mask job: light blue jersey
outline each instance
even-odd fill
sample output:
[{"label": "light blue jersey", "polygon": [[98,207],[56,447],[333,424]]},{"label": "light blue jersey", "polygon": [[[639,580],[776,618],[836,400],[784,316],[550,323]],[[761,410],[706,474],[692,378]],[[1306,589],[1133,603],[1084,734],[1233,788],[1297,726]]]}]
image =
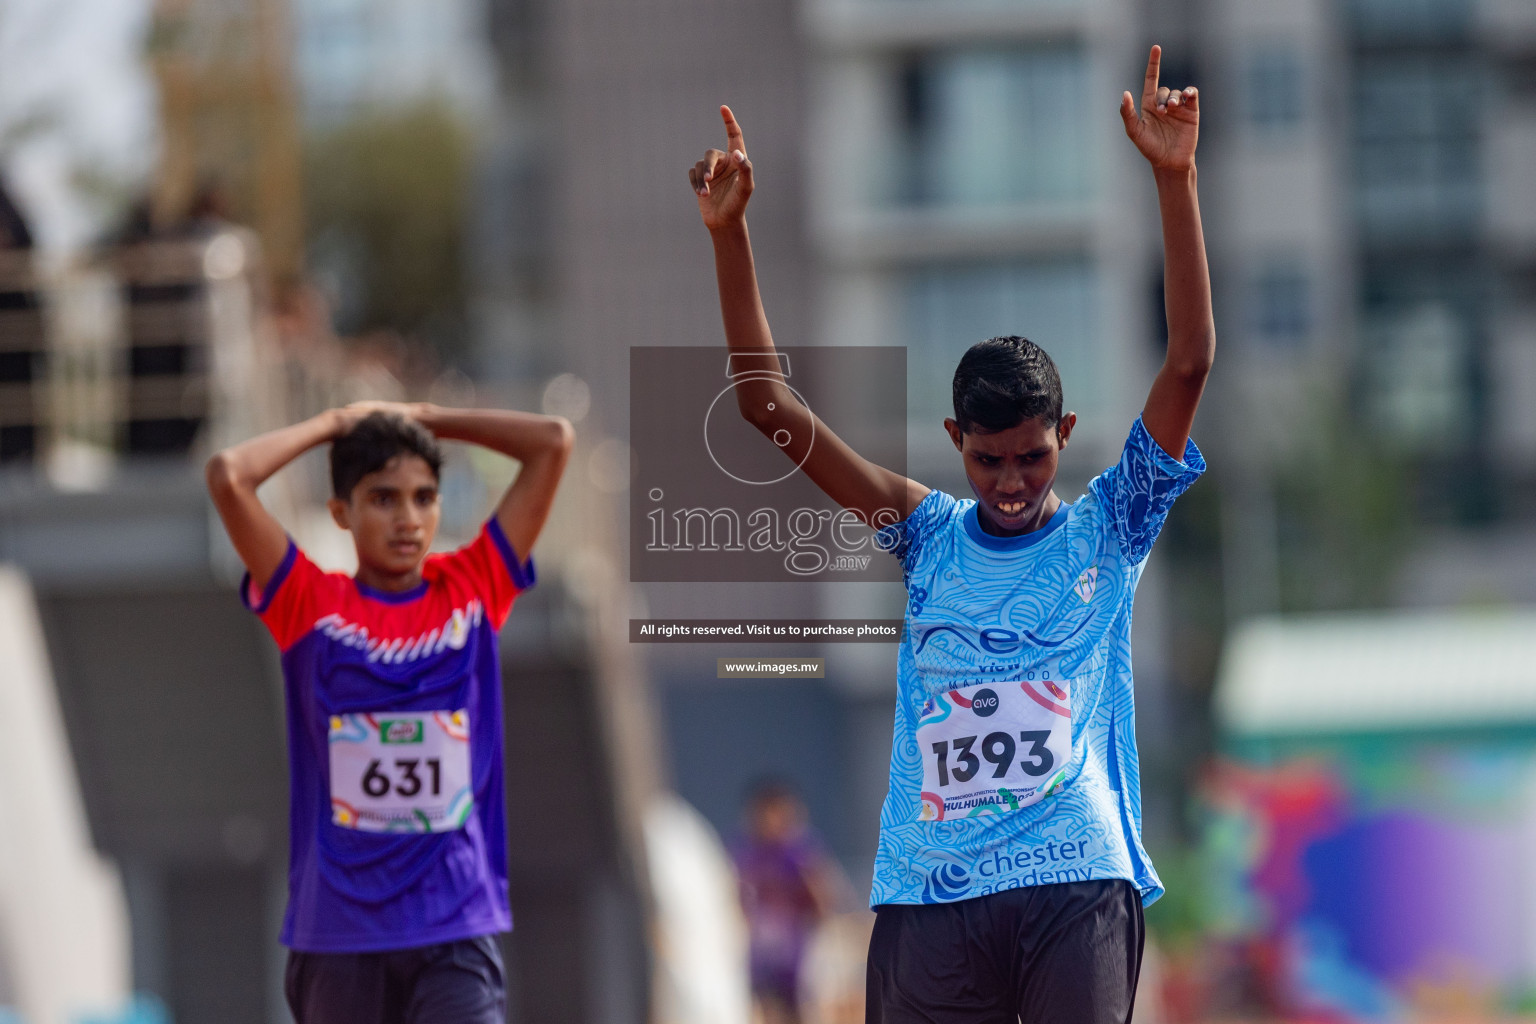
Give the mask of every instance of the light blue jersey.
[{"label": "light blue jersey", "polygon": [[1039,531],[1006,539],[982,532],[974,503],[935,490],[885,539],[902,562],[909,600],[898,660],[898,692],[889,790],[883,809],[870,905],[947,902],[1029,885],[1104,879],[1130,879],[1149,905],[1163,889],[1141,844],[1139,764],[1135,741],[1131,638],[1132,601],[1143,566],[1173,502],[1206,468],[1192,441],[1180,463],[1164,453],[1137,418],[1118,464],[1096,477],[1078,502],[1064,505]]}]

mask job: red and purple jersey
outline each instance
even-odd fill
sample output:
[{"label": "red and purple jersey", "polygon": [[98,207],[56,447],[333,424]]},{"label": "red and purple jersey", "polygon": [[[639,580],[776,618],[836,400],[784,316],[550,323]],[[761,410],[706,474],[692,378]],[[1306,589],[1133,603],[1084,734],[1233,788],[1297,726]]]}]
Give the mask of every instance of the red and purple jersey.
[{"label": "red and purple jersey", "polygon": [[456,552],[427,557],[416,589],[395,593],[377,591],[344,574],[323,572],[293,544],[263,593],[246,578],[241,596],[272,633],[282,652],[290,771],[290,847],[289,900],[280,940],[290,948],[310,952],[366,952],[429,945],[509,930],[501,684],[497,634],[518,594],[535,582],[532,562],[520,562],[494,517],[473,542]]}]

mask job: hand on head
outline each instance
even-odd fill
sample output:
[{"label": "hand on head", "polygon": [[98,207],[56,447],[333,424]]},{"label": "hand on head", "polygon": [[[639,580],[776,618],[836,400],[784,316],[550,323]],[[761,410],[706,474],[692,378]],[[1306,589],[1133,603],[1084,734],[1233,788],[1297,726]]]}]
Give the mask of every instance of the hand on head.
[{"label": "hand on head", "polygon": [[712,230],[743,221],[746,206],[753,190],[753,175],[751,163],[747,158],[743,134],[729,107],[723,105],[720,110],[726,131],[727,150],[710,149],[689,171],[689,181],[696,194],[701,215],[706,226]]},{"label": "hand on head", "polygon": [[1155,44],[1151,49],[1144,80],[1139,113],[1129,91],[1122,93],[1120,111],[1127,135],[1153,167],[1160,170],[1187,170],[1193,167],[1199,124],[1198,92],[1193,86],[1176,91],[1159,85],[1161,48]]},{"label": "hand on head", "polygon": [[338,423],[339,433],[344,434],[351,430],[358,422],[375,412],[399,416],[412,420],[417,419],[418,407],[414,404],[375,400],[369,400],[351,403],[336,411]]}]

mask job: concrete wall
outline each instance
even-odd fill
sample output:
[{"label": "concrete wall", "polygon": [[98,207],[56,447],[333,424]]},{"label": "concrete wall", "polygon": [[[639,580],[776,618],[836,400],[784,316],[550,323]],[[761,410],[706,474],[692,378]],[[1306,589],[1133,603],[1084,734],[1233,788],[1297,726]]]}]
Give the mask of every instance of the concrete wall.
[{"label": "concrete wall", "polygon": [[58,1024],[83,1011],[116,1009],[129,992],[127,907],[118,874],[92,847],[85,811],[56,696],[32,589],[22,573],[0,565],[0,722],[4,722],[4,742],[0,742],[0,959],[0,1007],[10,1002],[32,1024]]}]

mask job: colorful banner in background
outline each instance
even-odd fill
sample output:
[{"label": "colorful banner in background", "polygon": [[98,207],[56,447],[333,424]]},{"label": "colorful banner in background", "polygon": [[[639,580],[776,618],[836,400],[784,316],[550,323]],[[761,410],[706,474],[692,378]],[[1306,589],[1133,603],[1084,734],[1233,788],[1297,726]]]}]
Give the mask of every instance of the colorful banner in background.
[{"label": "colorful banner in background", "polygon": [[1223,760],[1207,776],[1205,844],[1211,938],[1237,952],[1246,987],[1264,1011],[1288,1019],[1320,1022],[1485,1021],[1536,1018],[1536,740],[1443,740],[1374,738],[1301,746],[1274,762]]}]

